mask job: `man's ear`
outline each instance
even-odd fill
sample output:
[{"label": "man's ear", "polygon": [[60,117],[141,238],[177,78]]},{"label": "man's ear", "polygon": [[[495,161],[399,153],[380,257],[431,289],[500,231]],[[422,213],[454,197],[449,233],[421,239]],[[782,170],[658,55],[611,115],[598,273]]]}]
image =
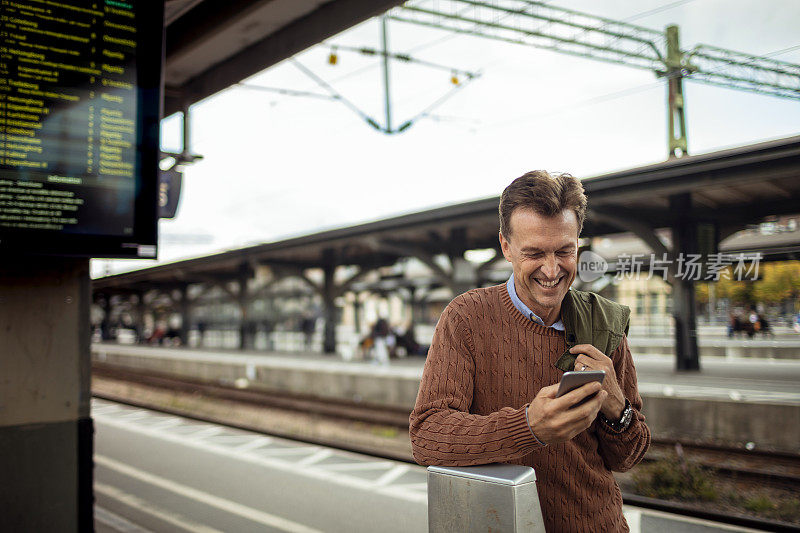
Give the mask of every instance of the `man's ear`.
[{"label": "man's ear", "polygon": [[503,236],[502,232],[499,232],[499,239],[501,246],[501,250],[505,258],[509,262],[511,262],[511,254],[509,242]]}]

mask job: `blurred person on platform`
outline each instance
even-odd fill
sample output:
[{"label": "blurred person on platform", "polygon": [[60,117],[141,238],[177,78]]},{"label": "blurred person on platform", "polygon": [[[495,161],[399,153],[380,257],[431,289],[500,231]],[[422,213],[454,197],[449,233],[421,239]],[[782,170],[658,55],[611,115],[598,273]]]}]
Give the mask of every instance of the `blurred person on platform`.
[{"label": "blurred person on platform", "polygon": [[734,312],[729,312],[728,319],[727,331],[727,335],[729,338],[733,338],[735,332],[738,331],[738,319]]},{"label": "blurred person on platform", "polygon": [[757,330],[765,337],[769,336],[774,338],[774,332],[771,327],[771,326],[764,313],[757,313],[757,322],[758,326]]},{"label": "blurred person on platform", "polygon": [[305,349],[311,350],[313,346],[314,334],[316,330],[316,319],[312,314],[307,314],[302,317],[300,324],[300,328],[304,336]]},{"label": "blurred person on platform", "polygon": [[379,364],[384,365],[389,365],[390,353],[393,349],[395,345],[395,338],[391,331],[388,321],[383,318],[379,318],[375,324],[372,331],[374,361]]},{"label": "blurred person on platform", "polygon": [[[453,299],[440,317],[427,358],[416,403],[410,418],[410,433],[415,460],[424,465],[465,466],[501,462],[531,466],[535,469],[539,498],[547,532],[589,531],[617,532],[629,530],[622,512],[622,495],[611,471],[626,471],[641,460],[650,444],[650,432],[644,420],[635,370],[627,338],[630,309],[592,293],[570,289],[577,272],[578,242],[588,204],[580,181],[569,175],[534,171],[514,180],[503,192],[500,202],[500,243],[504,255],[514,268],[509,280],[501,285],[471,290]],[[603,370],[606,374],[603,386],[595,381],[555,398],[563,371]]]},{"label": "blurred person on platform", "polygon": [[413,324],[409,324],[404,330],[398,328],[395,332],[397,348],[402,348],[407,356],[422,355],[422,351],[424,347],[419,344],[416,340]]}]

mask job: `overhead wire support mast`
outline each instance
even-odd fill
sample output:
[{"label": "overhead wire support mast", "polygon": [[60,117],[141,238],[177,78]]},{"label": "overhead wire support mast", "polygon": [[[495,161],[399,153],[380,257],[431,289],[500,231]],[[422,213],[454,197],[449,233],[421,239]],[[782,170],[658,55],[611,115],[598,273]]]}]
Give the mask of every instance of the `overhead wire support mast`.
[{"label": "overhead wire support mast", "polygon": [[668,80],[668,149],[671,158],[687,154],[683,93],[683,78],[715,85],[800,100],[800,65],[700,44],[689,51],[680,50],[677,26],[669,26],[664,33],[644,27],[589,14],[532,0],[502,0],[488,1],[466,0],[418,0],[389,11],[388,17],[393,20],[513,43],[531,46],[582,57],[649,70]]},{"label": "overhead wire support mast", "polygon": [[386,16],[382,16],[381,20],[382,46],[382,62],[384,82],[386,123],[385,128],[387,132],[392,132],[391,111],[390,75],[389,68],[388,32],[388,22]]},{"label": "overhead wire support mast", "polygon": [[[292,58],[292,64],[327,92],[329,98],[341,102],[373,128],[385,134],[397,134],[405,131],[421,118],[431,116],[430,112],[450,98],[453,94],[467,83],[477,78],[481,74],[444,66],[436,63],[417,59],[407,54],[390,53],[388,43],[388,19],[385,15],[381,19],[382,46],[380,50],[367,47],[355,47],[340,45],[330,45],[331,51],[328,61],[329,65],[335,65],[339,62],[338,55],[339,50],[354,52],[370,56],[381,56],[381,63],[383,75],[385,107],[385,126],[381,124],[337,91],[332,85],[296,59]],[[397,60],[440,70],[448,70],[451,74],[452,88],[412,118],[405,121],[397,128],[393,128],[392,121],[389,59]],[[295,96],[305,96],[322,97],[327,96],[313,93],[248,85],[243,85],[249,88],[275,92],[280,92]],[[462,84],[460,76],[465,80]]]}]

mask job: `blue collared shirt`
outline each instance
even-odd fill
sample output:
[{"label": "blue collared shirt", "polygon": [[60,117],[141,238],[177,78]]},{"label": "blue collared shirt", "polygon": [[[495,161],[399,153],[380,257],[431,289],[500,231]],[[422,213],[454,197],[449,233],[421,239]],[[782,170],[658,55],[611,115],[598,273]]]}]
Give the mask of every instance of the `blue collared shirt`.
[{"label": "blue collared shirt", "polygon": [[[525,316],[531,320],[540,324],[545,325],[542,319],[533,312],[521,301],[516,292],[513,273],[512,273],[506,284],[508,293],[515,307]],[[560,331],[565,331],[564,323],[560,319],[550,326],[548,326]]]}]

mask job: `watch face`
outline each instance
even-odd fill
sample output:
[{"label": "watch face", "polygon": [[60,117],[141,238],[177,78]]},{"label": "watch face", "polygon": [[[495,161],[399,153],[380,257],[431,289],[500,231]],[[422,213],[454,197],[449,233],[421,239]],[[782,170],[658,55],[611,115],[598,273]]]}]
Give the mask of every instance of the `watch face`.
[{"label": "watch face", "polygon": [[623,426],[627,425],[630,421],[632,417],[632,409],[629,405],[624,411],[623,415],[620,422]]}]

